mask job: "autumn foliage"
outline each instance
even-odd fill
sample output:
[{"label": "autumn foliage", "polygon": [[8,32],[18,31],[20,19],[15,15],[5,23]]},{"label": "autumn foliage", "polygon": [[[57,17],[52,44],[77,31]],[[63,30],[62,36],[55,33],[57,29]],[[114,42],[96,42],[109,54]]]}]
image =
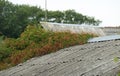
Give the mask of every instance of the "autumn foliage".
[{"label": "autumn foliage", "polygon": [[84,34],[78,34],[67,32],[56,32],[46,31],[42,28],[38,27],[37,28],[34,26],[28,26],[25,30],[21,35],[20,37],[16,39],[8,38],[4,40],[3,46],[4,46],[2,50],[0,50],[0,70],[4,69],[11,66],[16,65],[29,59],[36,56],[40,56],[54,52],[58,51],[60,49],[71,46],[76,45],[80,45],[86,43],[88,39],[94,36],[95,35],[88,34],[82,33]]}]

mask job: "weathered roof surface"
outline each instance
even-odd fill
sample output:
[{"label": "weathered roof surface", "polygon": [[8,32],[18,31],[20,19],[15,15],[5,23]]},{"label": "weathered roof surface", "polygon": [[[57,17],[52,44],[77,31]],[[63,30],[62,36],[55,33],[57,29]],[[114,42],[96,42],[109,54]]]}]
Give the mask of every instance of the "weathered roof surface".
[{"label": "weathered roof surface", "polygon": [[116,76],[117,73],[120,69],[120,59],[119,61],[120,55],[120,40],[116,40],[118,41],[111,41],[95,43],[91,43],[83,45],[74,46],[69,48],[62,49],[55,53],[51,53],[51,54],[40,57],[33,58],[24,63],[20,64],[19,65],[14,67],[0,72],[0,76]]},{"label": "weathered roof surface", "polygon": [[120,41],[120,35],[110,35],[106,36],[96,37],[88,40],[88,42],[96,42],[105,41],[114,40],[118,40],[119,39]]}]

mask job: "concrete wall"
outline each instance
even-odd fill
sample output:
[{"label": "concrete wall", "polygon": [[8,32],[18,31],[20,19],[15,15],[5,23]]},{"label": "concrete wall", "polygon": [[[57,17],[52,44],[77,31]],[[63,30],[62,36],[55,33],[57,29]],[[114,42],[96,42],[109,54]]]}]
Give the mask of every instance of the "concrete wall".
[{"label": "concrete wall", "polygon": [[60,32],[69,31],[73,33],[88,33],[97,35],[101,36],[105,35],[105,34],[101,28],[96,26],[84,25],[70,24],[64,24],[54,23],[42,22],[41,24],[43,27],[44,28],[47,30],[55,32]]},{"label": "concrete wall", "polygon": [[101,29],[103,30],[106,35],[112,35],[115,34],[113,35],[120,34],[120,27],[102,27]]}]

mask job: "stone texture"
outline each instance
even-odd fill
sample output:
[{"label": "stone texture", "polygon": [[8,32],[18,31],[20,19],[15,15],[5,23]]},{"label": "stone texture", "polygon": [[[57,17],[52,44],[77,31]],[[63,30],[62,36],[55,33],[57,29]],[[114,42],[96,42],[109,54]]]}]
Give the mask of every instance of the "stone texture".
[{"label": "stone texture", "polygon": [[116,62],[115,63],[114,58],[120,58],[120,40],[115,40],[117,41],[110,41],[94,43],[90,43],[82,45],[79,45],[63,49],[59,50],[58,52],[49,54],[41,57],[36,57],[29,60],[16,66],[6,70],[0,71],[0,76],[117,76],[117,73],[120,72],[120,60]]}]

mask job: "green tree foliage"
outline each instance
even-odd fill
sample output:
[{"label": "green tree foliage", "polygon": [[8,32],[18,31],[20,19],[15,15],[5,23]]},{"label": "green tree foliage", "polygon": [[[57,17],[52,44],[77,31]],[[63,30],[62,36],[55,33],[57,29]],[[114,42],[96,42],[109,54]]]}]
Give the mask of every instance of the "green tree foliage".
[{"label": "green tree foliage", "polygon": [[22,5],[15,5],[5,0],[0,0],[0,32],[4,33],[2,34],[8,37],[15,37],[15,38],[19,36],[24,30],[27,25],[30,24],[37,24],[39,22],[39,18],[35,16],[39,14],[37,13],[42,11],[41,9],[34,6]]},{"label": "green tree foliage", "polygon": [[[42,9],[35,6],[23,5],[17,5],[13,4],[6,0],[0,0],[0,33],[1,33],[6,36],[8,37],[12,37],[16,38],[20,36],[19,35],[23,32],[27,25],[36,25],[41,21],[45,21],[45,10],[42,10]],[[77,11],[71,10],[67,10],[65,11],[47,11],[48,15],[47,14],[48,18],[48,22],[66,23],[79,24],[97,25],[98,25],[102,22],[99,20],[94,19],[94,17],[92,17],[86,16],[76,12]]]},{"label": "green tree foliage", "polygon": [[83,19],[83,15],[78,13],[73,10],[68,10],[66,11],[65,12],[65,23],[71,23],[76,24],[80,24],[84,23]]},{"label": "green tree foliage", "polygon": [[67,10],[62,12],[60,11],[48,11],[48,22],[53,22],[62,23],[75,24],[83,24],[94,25],[98,25],[102,22],[99,20],[95,20],[94,17],[92,17],[86,16],[76,12],[75,10]]},{"label": "green tree foliage", "polygon": [[48,21],[50,22],[54,22],[61,23],[62,19],[63,21],[64,13],[60,11],[48,11]]}]

